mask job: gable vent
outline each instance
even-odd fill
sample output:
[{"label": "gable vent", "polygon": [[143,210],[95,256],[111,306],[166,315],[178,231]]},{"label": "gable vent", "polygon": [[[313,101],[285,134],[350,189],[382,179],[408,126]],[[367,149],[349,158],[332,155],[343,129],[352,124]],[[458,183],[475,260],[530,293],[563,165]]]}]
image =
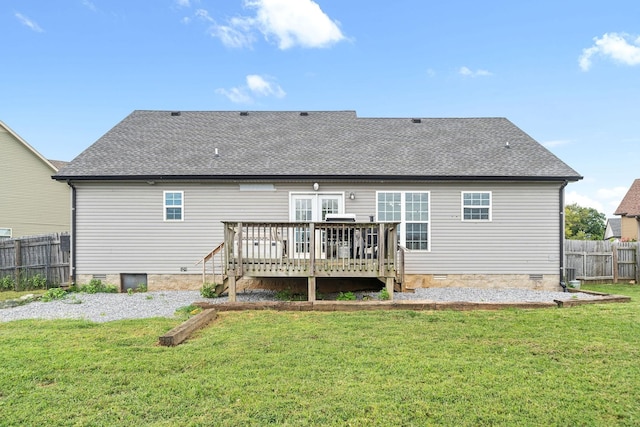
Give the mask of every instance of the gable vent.
[{"label": "gable vent", "polygon": [[420,123],[422,122],[421,119],[417,118],[413,118],[411,121],[413,122],[411,123]]},{"label": "gable vent", "polygon": [[240,111],[240,116],[247,116],[250,114],[246,111],[242,111],[241,113]]},{"label": "gable vent", "polygon": [[181,112],[179,111],[173,111],[172,113],[171,111],[171,116],[180,116],[181,114]]},{"label": "gable vent", "polygon": [[307,116],[310,114],[307,112],[300,112],[300,116]]}]

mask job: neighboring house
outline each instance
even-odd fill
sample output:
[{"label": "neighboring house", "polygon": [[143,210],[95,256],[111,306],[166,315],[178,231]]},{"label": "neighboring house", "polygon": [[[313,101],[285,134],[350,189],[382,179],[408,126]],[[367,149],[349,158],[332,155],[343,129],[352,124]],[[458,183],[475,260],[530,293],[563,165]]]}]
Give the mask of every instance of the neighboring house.
[{"label": "neighboring house", "polygon": [[0,238],[15,238],[30,235],[37,235],[69,231],[71,223],[70,203],[71,195],[70,189],[65,183],[56,181],[51,178],[65,162],[50,161],[46,159],[4,123],[0,121],[0,151],[2,155],[2,165],[0,169]]},{"label": "neighboring house", "polygon": [[618,240],[621,238],[621,218],[608,218],[606,222],[604,238],[602,239],[607,240],[611,239]]},{"label": "neighboring house", "polygon": [[640,179],[636,179],[633,183],[620,204],[614,214],[620,216],[621,224],[621,240],[633,240],[637,241],[640,235]]},{"label": "neighboring house", "polygon": [[[242,276],[267,277],[272,281],[301,276],[308,279],[311,300],[316,278],[358,277],[360,271],[383,280],[389,288],[401,280],[403,289],[451,286],[560,289],[564,239],[564,186],[583,177],[505,118],[453,118],[413,119],[359,118],[354,111],[320,112],[197,112],[135,111],[114,127],[54,177],[73,186],[74,224],[74,278],[79,284],[98,277],[126,288],[125,281],[146,282],[149,289],[196,288],[202,284],[202,274],[194,264],[226,240],[226,261],[232,285]],[[338,232],[325,224],[328,214],[355,218],[356,223],[342,223]],[[394,260],[396,235],[403,261]],[[254,252],[274,251],[260,261]],[[340,243],[331,242],[329,236],[339,236]],[[334,243],[352,246],[335,249]],[[374,259],[373,271],[367,262]]]}]

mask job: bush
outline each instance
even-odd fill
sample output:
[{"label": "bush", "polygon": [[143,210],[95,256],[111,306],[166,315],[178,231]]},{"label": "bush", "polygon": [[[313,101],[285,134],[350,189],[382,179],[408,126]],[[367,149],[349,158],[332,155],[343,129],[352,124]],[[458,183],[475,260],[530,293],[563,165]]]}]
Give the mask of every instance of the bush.
[{"label": "bush", "polygon": [[352,292],[345,292],[347,293],[340,292],[338,296],[337,295],[337,300],[342,301],[351,301],[356,300],[356,295]]},{"label": "bush", "polygon": [[46,277],[40,274],[35,274],[37,275],[33,276],[27,280],[27,287],[30,289],[45,289],[47,284],[47,280]]},{"label": "bush", "polygon": [[79,288],[79,291],[91,294],[100,293],[117,293],[118,289],[116,285],[110,284],[103,284],[100,279],[92,279],[89,284],[83,285]]},{"label": "bush", "polygon": [[216,298],[219,296],[218,295],[215,290],[216,288],[216,284],[214,283],[204,283],[200,290],[200,293],[202,297],[207,298]]},{"label": "bush", "polygon": [[51,288],[44,293],[40,299],[44,302],[50,302],[50,301],[63,299],[65,298],[67,294],[65,290],[61,288]]},{"label": "bush", "polygon": [[11,276],[5,276],[0,279],[0,291],[5,291],[14,290],[15,288],[15,282]]},{"label": "bush", "polygon": [[379,299],[382,300],[388,300],[390,299],[390,295],[387,289],[383,287],[379,293]]}]

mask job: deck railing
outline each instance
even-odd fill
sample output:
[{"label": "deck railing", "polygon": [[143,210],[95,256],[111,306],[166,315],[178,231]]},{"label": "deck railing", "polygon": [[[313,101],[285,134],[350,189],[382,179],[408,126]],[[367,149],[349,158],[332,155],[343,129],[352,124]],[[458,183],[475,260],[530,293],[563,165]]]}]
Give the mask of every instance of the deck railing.
[{"label": "deck railing", "polygon": [[372,277],[383,278],[396,277],[398,268],[397,251],[397,223],[312,222],[224,222],[225,234],[224,248],[225,258],[225,273],[237,277],[245,276],[262,277]]}]

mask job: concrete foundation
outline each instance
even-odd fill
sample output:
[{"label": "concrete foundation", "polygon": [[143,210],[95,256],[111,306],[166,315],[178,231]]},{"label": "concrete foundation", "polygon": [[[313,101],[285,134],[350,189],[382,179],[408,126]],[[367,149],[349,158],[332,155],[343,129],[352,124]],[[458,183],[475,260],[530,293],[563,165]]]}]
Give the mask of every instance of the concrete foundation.
[{"label": "concrete foundation", "polygon": [[[426,275],[405,275],[405,280],[403,288],[409,291],[419,288],[444,287],[467,287],[491,289],[510,288],[552,291],[558,291],[562,289],[559,284],[559,275],[530,276],[530,275],[454,274]],[[307,293],[308,283],[307,278],[249,278],[245,277],[237,281],[236,287],[238,292],[245,290],[258,289],[278,290],[287,289],[295,293]],[[202,274],[183,274],[177,275],[155,274],[147,274],[147,287],[148,291],[171,290],[199,290],[202,285]],[[316,285],[317,292],[326,293],[342,291],[352,291],[372,289],[381,289],[386,285],[377,279],[325,278],[317,278]],[[105,275],[78,275],[76,282],[79,286],[89,283],[93,278],[99,278],[106,284],[113,284],[122,289],[121,278],[120,274],[109,274]]]},{"label": "concrete foundation", "polygon": [[487,289],[504,289],[509,288],[539,290],[550,291],[558,291],[562,290],[560,284],[560,275],[553,275],[531,276],[527,274],[517,275],[469,274],[452,274],[430,275],[405,275],[404,289],[411,290],[421,288],[448,287],[463,287]]}]

